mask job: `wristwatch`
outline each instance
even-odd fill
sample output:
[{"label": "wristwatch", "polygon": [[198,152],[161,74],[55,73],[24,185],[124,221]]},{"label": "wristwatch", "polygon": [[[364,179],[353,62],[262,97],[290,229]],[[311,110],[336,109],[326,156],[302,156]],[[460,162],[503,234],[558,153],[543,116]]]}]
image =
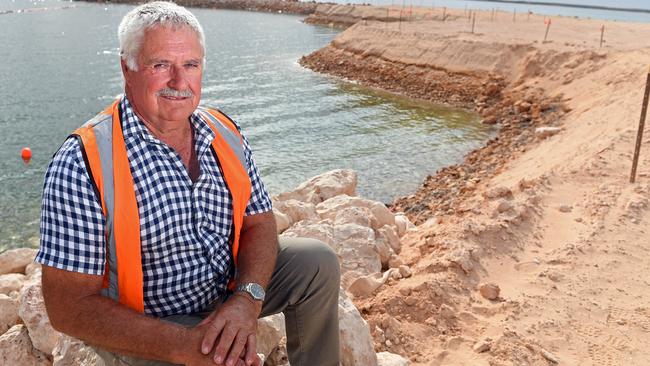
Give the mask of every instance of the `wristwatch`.
[{"label": "wristwatch", "polygon": [[265,291],[263,287],[256,283],[253,282],[241,284],[236,287],[235,292],[245,292],[249,294],[254,300],[259,301],[263,301],[265,298]]}]

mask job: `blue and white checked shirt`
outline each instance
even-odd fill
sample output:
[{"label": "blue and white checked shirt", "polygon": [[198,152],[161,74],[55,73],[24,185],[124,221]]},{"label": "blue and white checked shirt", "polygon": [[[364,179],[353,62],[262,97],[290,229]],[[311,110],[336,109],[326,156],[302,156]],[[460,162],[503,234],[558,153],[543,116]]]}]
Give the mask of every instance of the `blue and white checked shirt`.
[{"label": "blue and white checked shirt", "polygon": [[[151,134],[134,112],[127,98],[121,98],[122,126],[139,210],[143,276],[145,313],[159,317],[174,314],[188,314],[202,310],[225,291],[229,279],[231,256],[228,241],[232,228],[231,197],[210,147],[215,134],[196,111],[190,118],[194,128],[195,145],[201,173],[197,181],[193,184],[179,155]],[[69,138],[55,155],[46,172],[43,195],[40,227],[41,235],[40,250],[35,259],[39,263],[65,270],[103,276],[105,269],[105,222],[100,203],[94,192],[77,139]],[[273,206],[253,160],[248,141],[244,137],[244,148],[253,191],[245,215],[250,215],[270,211]]]}]

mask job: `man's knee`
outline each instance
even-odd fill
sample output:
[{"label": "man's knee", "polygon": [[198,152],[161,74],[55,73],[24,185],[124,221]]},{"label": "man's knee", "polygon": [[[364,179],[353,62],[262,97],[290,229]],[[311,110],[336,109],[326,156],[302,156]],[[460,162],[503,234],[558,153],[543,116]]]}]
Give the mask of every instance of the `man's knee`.
[{"label": "man's knee", "polygon": [[287,249],[291,252],[293,258],[294,264],[305,275],[311,274],[313,278],[323,285],[331,286],[338,291],[340,283],[340,268],[338,256],[328,245],[319,240],[308,238],[291,238],[283,242],[291,248]]}]

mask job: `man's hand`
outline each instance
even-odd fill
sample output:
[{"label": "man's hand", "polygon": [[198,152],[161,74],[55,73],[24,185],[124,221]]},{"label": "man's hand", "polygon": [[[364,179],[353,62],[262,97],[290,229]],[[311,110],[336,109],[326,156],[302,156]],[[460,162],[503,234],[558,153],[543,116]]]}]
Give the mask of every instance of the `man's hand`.
[{"label": "man's hand", "polygon": [[[215,366],[214,360],[210,355],[202,354],[201,349],[202,341],[205,334],[210,328],[210,323],[204,321],[202,323],[191,329],[188,335],[189,339],[188,343],[186,338],[186,344],[193,345],[186,349],[183,359],[182,364],[186,366]],[[242,352],[236,360],[235,366],[246,366],[244,358],[244,353]],[[258,362],[257,366],[260,366]]]},{"label": "man's hand", "polygon": [[205,328],[201,344],[201,353],[208,355],[215,347],[214,362],[219,365],[236,366],[242,355],[246,365],[260,365],[260,360],[256,353],[256,337],[257,319],[261,311],[261,304],[251,299],[246,294],[236,293],[196,327],[200,329]]}]

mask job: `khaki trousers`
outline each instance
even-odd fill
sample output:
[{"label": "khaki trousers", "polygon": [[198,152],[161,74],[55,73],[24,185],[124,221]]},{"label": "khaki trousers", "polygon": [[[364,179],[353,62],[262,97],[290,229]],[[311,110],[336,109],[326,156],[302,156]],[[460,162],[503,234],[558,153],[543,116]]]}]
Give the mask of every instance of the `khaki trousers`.
[{"label": "khaki trousers", "polygon": [[[280,238],[276,267],[268,286],[266,298],[262,308],[261,317],[284,312],[287,336],[287,349],[291,366],[339,366],[338,298],[340,283],[339,263],[336,254],[325,244],[317,240],[304,238]],[[168,366],[173,364],[159,361],[141,359],[120,355],[96,348],[97,352],[107,366]],[[200,313],[188,315],[173,315],[161,319],[189,326],[195,326],[215,309],[207,309]]]}]

